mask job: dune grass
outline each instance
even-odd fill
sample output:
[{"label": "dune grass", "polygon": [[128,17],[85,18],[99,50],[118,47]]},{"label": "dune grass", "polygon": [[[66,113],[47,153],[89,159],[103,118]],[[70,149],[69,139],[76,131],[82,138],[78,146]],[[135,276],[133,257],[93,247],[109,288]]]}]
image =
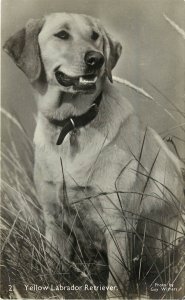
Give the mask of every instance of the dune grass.
[{"label": "dune grass", "polygon": [[[105,248],[102,247],[103,237],[101,236],[95,238],[87,229],[86,225],[77,213],[71,212],[72,219],[75,225],[80,227],[76,232],[78,244],[75,248],[75,255],[71,261],[64,257],[60,257],[59,253],[53,248],[49,254],[45,251],[47,242],[44,235],[44,225],[42,211],[38,201],[32,177],[33,171],[33,149],[31,141],[28,140],[25,130],[19,121],[9,113],[3,110],[3,114],[9,127],[9,132],[11,136],[11,125],[18,130],[18,136],[21,132],[22,141],[21,151],[17,149],[16,145],[10,135],[11,144],[11,148],[7,149],[6,145],[2,144],[2,188],[1,193],[2,197],[1,208],[1,250],[2,264],[1,268],[2,288],[2,298],[36,298],[43,298],[48,297],[60,299],[65,298],[84,298],[84,294],[80,292],[75,293],[52,291],[44,291],[38,292],[25,290],[25,285],[35,284],[43,286],[58,285],[59,282],[65,285],[71,285],[74,283],[81,286],[87,283],[91,285],[98,284],[107,284],[108,270],[108,263]],[[128,270],[130,279],[130,285],[129,290],[133,296],[133,290],[135,297],[147,297],[152,296],[152,290],[156,284],[163,283],[170,284],[178,282],[179,291],[164,291],[158,294],[159,299],[166,299],[174,297],[174,293],[178,297],[182,294],[185,256],[183,236],[184,232],[178,228],[174,229],[157,222],[155,225],[160,227],[161,231],[166,230],[173,231],[174,239],[171,243],[163,240],[162,235],[159,241],[162,245],[158,250],[158,256],[154,258],[150,253],[150,249],[147,249],[146,239],[156,239],[152,236],[146,236],[146,226],[156,221],[145,218],[141,219],[141,231],[139,232],[132,228],[132,222],[139,217],[139,213],[130,215],[128,211],[123,210],[120,202],[120,207],[114,206],[123,216],[126,225],[134,231],[127,231],[130,240],[131,238],[129,261],[124,261],[120,254],[120,264],[125,268],[130,265]],[[111,201],[111,196],[108,192],[101,191],[96,197],[102,196],[107,197],[107,201]],[[100,298],[105,297],[105,294],[97,293],[93,294],[86,294],[87,298],[91,297]],[[119,190],[115,181],[115,193],[120,197],[124,192]],[[73,226],[70,227],[67,240],[73,234]],[[92,199],[84,196],[84,198],[74,202],[91,200],[93,205]],[[143,197],[147,195],[144,189],[140,194],[142,202]],[[21,153],[23,151],[27,152],[23,162]],[[138,245],[140,245],[137,255],[134,251]],[[58,256],[58,263],[52,258]],[[119,250],[119,245],[115,239],[116,246]],[[133,191],[128,193],[137,193]],[[93,243],[97,245],[92,247]]]}]

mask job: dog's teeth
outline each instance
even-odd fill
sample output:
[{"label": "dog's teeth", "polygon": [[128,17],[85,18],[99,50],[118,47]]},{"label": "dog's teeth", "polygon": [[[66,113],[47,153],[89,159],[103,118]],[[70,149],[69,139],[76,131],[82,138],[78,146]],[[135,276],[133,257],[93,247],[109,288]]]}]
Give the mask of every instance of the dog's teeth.
[{"label": "dog's teeth", "polygon": [[95,83],[97,79],[97,77],[94,77],[96,78],[89,80],[91,79],[87,80],[89,79],[83,79],[85,78],[81,77],[80,76],[79,81],[82,85],[83,84]]},{"label": "dog's teeth", "polygon": [[94,83],[95,83],[97,79],[97,75],[92,81]]}]

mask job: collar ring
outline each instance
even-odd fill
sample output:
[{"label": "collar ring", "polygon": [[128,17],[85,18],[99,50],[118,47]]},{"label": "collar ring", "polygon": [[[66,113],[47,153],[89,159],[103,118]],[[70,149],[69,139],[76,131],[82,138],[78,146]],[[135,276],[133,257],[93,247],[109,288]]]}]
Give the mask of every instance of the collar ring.
[{"label": "collar ring", "polygon": [[74,129],[75,129],[75,124],[73,119],[71,117],[70,119],[71,123]]}]

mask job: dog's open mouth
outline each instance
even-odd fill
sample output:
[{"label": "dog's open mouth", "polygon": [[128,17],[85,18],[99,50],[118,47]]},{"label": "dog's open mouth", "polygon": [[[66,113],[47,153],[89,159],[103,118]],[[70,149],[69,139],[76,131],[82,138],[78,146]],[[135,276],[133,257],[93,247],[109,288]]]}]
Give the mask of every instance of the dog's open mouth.
[{"label": "dog's open mouth", "polygon": [[96,87],[97,75],[93,74],[86,75],[75,77],[71,77],[67,75],[60,71],[56,71],[55,74],[57,80],[60,85],[67,87],[73,86],[73,90],[74,89],[78,91],[84,90],[85,91],[94,90]]}]

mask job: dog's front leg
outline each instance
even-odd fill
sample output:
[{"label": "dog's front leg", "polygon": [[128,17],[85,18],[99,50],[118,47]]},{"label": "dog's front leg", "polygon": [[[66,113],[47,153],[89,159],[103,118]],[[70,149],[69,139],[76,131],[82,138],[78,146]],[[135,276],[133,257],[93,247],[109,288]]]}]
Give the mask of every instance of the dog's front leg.
[{"label": "dog's front leg", "polygon": [[58,194],[60,189],[61,183],[56,184],[56,183],[41,180],[41,176],[40,176],[35,169],[35,182],[40,203],[42,207],[45,225],[46,249],[47,252],[50,256],[53,261],[59,262],[61,257],[65,257],[69,260],[71,253],[71,244],[72,236],[69,237],[68,231],[69,231],[66,224],[64,224],[64,213],[63,205],[61,199]]},{"label": "dog's front leg", "polygon": [[128,290],[129,278],[129,267],[128,240],[128,236],[126,232],[117,232],[110,229],[106,232],[106,237],[108,253],[109,268],[108,291],[108,296],[114,297],[117,296],[124,296],[126,291]]}]

